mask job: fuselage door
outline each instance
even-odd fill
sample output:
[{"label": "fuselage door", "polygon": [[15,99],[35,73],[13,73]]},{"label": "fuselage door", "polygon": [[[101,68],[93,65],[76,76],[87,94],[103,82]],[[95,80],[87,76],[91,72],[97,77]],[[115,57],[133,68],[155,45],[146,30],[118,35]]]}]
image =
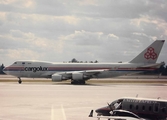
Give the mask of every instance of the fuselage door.
[{"label": "fuselage door", "polygon": [[24,70],[25,62],[21,62],[20,65],[21,63],[22,69],[21,68],[20,72],[24,77],[23,73],[24,75]]}]

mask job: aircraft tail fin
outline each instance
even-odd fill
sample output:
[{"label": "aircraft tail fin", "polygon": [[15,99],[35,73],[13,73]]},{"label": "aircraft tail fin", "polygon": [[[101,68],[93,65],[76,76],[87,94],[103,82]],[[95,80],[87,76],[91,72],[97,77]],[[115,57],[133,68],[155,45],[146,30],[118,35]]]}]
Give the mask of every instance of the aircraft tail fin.
[{"label": "aircraft tail fin", "polygon": [[130,63],[156,63],[157,60],[160,52],[165,41],[166,40],[157,40],[154,42],[143,51],[137,56],[132,60],[131,59]]}]

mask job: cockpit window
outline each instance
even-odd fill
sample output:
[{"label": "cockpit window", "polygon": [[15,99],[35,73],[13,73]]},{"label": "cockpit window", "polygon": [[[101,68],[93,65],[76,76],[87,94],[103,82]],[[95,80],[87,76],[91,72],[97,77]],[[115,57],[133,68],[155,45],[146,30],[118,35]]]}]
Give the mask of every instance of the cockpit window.
[{"label": "cockpit window", "polygon": [[25,62],[22,62],[22,64],[25,64]]},{"label": "cockpit window", "polygon": [[14,62],[14,64],[17,64],[17,62]]},{"label": "cockpit window", "polygon": [[122,105],[123,99],[119,99],[117,100],[112,102],[110,105],[111,106],[115,109],[121,109],[122,107]]}]

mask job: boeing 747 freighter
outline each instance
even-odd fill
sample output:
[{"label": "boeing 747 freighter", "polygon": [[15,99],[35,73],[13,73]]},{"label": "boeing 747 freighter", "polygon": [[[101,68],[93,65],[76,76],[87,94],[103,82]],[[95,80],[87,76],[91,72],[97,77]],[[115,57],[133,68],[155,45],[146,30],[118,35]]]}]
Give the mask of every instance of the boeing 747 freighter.
[{"label": "boeing 747 freighter", "polygon": [[161,63],[156,63],[157,60],[162,47],[165,41],[166,40],[156,40],[149,46],[137,56],[129,62],[123,63],[56,63],[39,61],[29,60],[22,60],[14,62],[13,64],[5,68],[3,71],[7,74],[15,76],[19,78],[19,82],[21,85],[22,81],[21,79],[22,77],[35,78],[50,78],[55,82],[71,79],[71,84],[85,84],[85,80],[86,81],[92,78],[109,78],[123,75],[133,73],[138,73],[140,72],[154,70],[160,67]]}]

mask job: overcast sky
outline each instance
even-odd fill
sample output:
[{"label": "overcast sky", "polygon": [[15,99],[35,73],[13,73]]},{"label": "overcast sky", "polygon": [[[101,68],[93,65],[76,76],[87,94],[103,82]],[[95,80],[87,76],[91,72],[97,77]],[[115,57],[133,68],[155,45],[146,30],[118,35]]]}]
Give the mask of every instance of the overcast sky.
[{"label": "overcast sky", "polygon": [[[167,39],[167,4],[166,0],[0,0],[0,64],[9,65],[18,60],[38,60],[56,62],[69,61],[73,58],[82,61],[93,61],[97,60],[100,62],[117,62],[121,61],[126,62],[131,60],[150,44],[157,39]],[[162,49],[162,51],[157,62],[165,61],[167,64],[167,40]]]}]

